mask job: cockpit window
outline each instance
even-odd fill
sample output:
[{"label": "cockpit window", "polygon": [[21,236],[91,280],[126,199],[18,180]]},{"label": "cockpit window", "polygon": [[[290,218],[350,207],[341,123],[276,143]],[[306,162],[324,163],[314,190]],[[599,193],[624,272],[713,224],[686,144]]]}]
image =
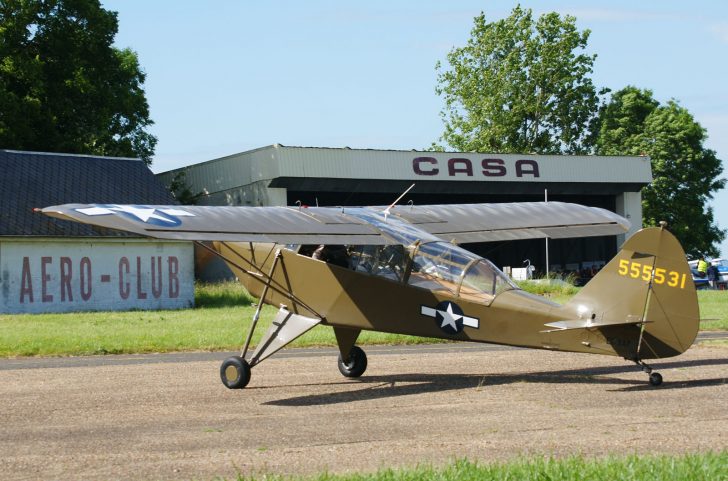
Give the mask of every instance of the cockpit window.
[{"label": "cockpit window", "polygon": [[475,300],[483,300],[483,294],[492,297],[505,290],[517,288],[511,281],[490,262],[455,245],[442,242],[434,242],[420,245],[414,256],[411,272],[407,284],[431,290],[442,290]]},{"label": "cockpit window", "polygon": [[365,245],[361,246],[350,246],[349,250],[350,254],[350,264],[352,269],[356,271],[387,278],[396,281],[402,281],[406,269],[407,259],[403,246],[399,245]]},{"label": "cockpit window", "polygon": [[470,262],[467,258],[456,251],[457,247],[451,244],[438,242],[420,245],[415,253],[408,284],[432,290],[446,290],[453,294],[457,293],[457,287],[464,268]]},{"label": "cockpit window", "polygon": [[515,284],[489,261],[486,259],[480,259],[470,266],[467,270],[462,282],[459,293],[460,297],[467,298],[477,299],[481,298],[483,293],[494,296],[506,290],[518,288]]}]

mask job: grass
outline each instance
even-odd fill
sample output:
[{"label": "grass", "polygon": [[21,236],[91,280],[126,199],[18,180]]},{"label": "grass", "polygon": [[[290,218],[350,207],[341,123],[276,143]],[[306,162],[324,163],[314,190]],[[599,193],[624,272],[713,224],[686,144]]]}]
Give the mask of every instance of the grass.
[{"label": "grass", "polygon": [[[237,351],[242,344],[256,308],[253,299],[241,285],[236,283],[201,284],[196,287],[196,309],[156,311],[94,312],[42,314],[0,315],[0,357],[81,355],[187,351]],[[368,331],[361,334],[360,342],[366,344],[412,344],[438,342],[437,340],[410,336],[396,335]],[[322,346],[335,346],[336,342],[332,329],[319,325],[291,344],[299,347]],[[277,309],[265,305],[261,312],[260,324],[252,340],[252,345],[256,345],[273,319]]]},{"label": "grass", "polygon": [[558,303],[563,304],[576,294],[581,289],[568,282],[553,280],[549,281],[543,280],[525,280],[517,283],[520,288],[530,293],[547,297],[551,300]]},{"label": "grass", "polygon": [[326,473],[310,477],[265,475],[248,477],[239,475],[238,481],[254,481],[258,480],[275,481],[472,481],[498,481],[502,480],[525,481],[606,481],[616,480],[635,481],[728,481],[728,452],[715,453],[710,452],[677,456],[645,456],[609,457],[601,459],[588,459],[577,455],[563,459],[545,458],[522,459],[504,463],[481,464],[465,460],[458,460],[439,468],[424,466],[411,469],[383,469],[373,474],[355,474],[334,475]]},{"label": "grass", "polygon": [[704,290],[698,291],[698,297],[700,308],[701,323],[700,326],[701,330],[728,330],[728,291]]},{"label": "grass", "polygon": [[[234,351],[241,346],[255,309],[253,298],[237,283],[208,285],[201,284],[196,287],[196,309],[158,311],[96,312],[50,314],[0,315],[0,357],[78,355],[186,351]],[[728,291],[700,291],[698,295],[701,308],[701,317],[715,319],[701,323],[701,329],[728,329]],[[364,331],[358,341],[363,344],[416,344],[448,341]],[[292,346],[335,346],[336,342],[332,329],[319,326],[295,341]],[[548,296],[557,302],[564,302],[579,290],[570,285],[545,288],[544,284],[525,282],[522,287],[531,292]],[[260,325],[253,338],[253,346],[259,341],[275,314],[276,308],[265,306],[262,311]]]}]

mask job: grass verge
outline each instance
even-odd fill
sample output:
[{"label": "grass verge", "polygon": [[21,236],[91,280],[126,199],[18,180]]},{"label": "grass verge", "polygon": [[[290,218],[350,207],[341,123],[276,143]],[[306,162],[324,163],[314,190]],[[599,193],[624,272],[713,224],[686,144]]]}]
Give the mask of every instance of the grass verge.
[{"label": "grass verge", "polygon": [[[210,351],[224,351],[237,350],[241,345],[255,310],[254,301],[239,283],[209,285],[203,284],[196,286],[196,309],[160,311],[97,312],[25,315],[0,315],[0,357],[117,354],[205,350]],[[701,317],[713,319],[701,323],[701,329],[728,329],[728,291],[700,291],[698,295],[701,308]],[[416,344],[448,341],[364,331],[358,341],[363,344]],[[319,326],[295,341],[294,346],[334,346],[336,342],[332,329]],[[557,302],[566,302],[577,290],[572,286],[557,286],[547,289],[539,283],[524,283],[522,287],[531,292],[548,296]],[[253,345],[257,344],[277,311],[268,305],[262,311],[260,327],[253,336]]]},{"label": "grass verge", "polygon": [[701,290],[697,292],[700,309],[701,322],[700,327],[701,330],[728,330],[728,291],[706,290]]},{"label": "grass verge", "polygon": [[[0,357],[81,355],[189,351],[223,351],[238,350],[242,344],[256,308],[253,299],[239,283],[213,284],[199,284],[196,289],[196,309],[156,311],[94,312],[48,314],[0,315]],[[367,344],[416,344],[438,342],[439,340],[366,331],[361,334],[359,343]],[[293,347],[336,346],[333,330],[319,325],[294,342]],[[256,345],[270,324],[277,310],[270,306],[263,306],[260,322],[252,340],[252,345]]]},{"label": "grass verge", "polygon": [[713,452],[675,456],[645,456],[611,457],[600,459],[589,459],[582,457],[570,457],[561,459],[545,458],[524,459],[503,463],[481,464],[464,460],[458,460],[440,468],[423,466],[412,469],[386,469],[370,474],[357,474],[334,475],[326,473],[311,477],[287,477],[272,475],[266,475],[249,477],[239,476],[238,481],[274,480],[281,481],[427,481],[494,481],[499,480],[538,481],[544,480],[555,481],[595,481],[618,480],[643,481],[724,481],[728,479],[728,452]]}]

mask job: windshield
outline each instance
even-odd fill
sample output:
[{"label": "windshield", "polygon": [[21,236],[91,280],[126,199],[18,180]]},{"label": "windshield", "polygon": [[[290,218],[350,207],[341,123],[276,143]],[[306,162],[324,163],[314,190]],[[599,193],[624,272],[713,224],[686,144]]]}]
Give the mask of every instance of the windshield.
[{"label": "windshield", "polygon": [[467,298],[479,298],[482,293],[488,294],[494,296],[506,290],[519,288],[514,283],[487,259],[479,259],[476,263],[471,265],[468,269],[463,279],[459,293],[460,297]]},{"label": "windshield", "polygon": [[346,208],[346,214],[360,219],[375,227],[384,235],[396,243],[395,245],[348,245],[349,261],[348,267],[354,270],[433,291],[445,291],[452,295],[488,303],[498,294],[507,289],[519,289],[511,280],[489,261],[465,250],[454,244],[445,242],[409,223],[371,208]]},{"label": "windshield", "polygon": [[432,242],[418,246],[415,252],[408,284],[431,290],[443,290],[458,296],[482,301],[484,296],[493,297],[506,289],[517,289],[516,285],[490,262],[455,245],[443,242]]}]

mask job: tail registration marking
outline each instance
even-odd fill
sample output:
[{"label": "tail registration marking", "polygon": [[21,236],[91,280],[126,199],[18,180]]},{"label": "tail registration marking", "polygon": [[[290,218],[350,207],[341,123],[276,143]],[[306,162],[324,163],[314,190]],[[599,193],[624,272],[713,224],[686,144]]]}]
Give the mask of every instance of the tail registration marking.
[{"label": "tail registration marking", "polygon": [[663,268],[657,268],[653,269],[652,265],[647,264],[643,264],[625,259],[620,259],[619,264],[618,275],[629,277],[636,279],[640,278],[648,283],[651,279],[656,284],[666,284],[670,287],[677,287],[684,289],[687,278],[687,274],[674,271],[669,271]]}]

